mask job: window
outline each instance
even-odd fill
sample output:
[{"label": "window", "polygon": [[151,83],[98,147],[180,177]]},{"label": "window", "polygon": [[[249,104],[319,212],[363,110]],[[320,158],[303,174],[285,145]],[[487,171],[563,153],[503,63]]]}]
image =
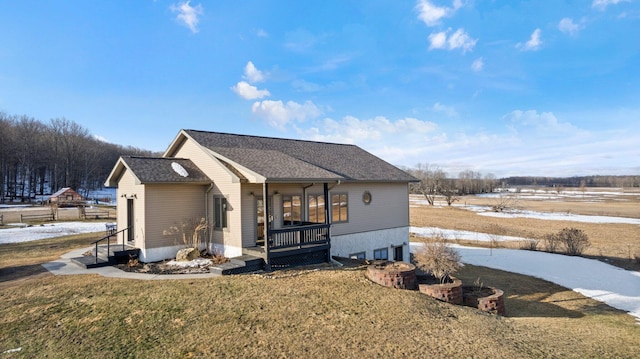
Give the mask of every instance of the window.
[{"label": "window", "polygon": [[314,223],[325,223],[325,204],[324,195],[308,195],[308,221]]},{"label": "window", "polygon": [[357,252],[359,253],[354,253],[349,255],[349,257],[350,259],[365,260],[366,258],[365,252]]},{"label": "window", "polygon": [[344,222],[348,221],[348,198],[347,194],[331,194],[332,216],[332,222]]},{"label": "window", "polygon": [[294,225],[301,225],[301,196],[297,195],[282,195],[283,213],[283,226]]},{"label": "window", "polygon": [[387,260],[388,258],[388,248],[381,248],[379,249],[375,249],[374,252],[374,260]]},{"label": "window", "polygon": [[227,228],[227,198],[220,196],[214,196],[214,214],[215,218],[214,227],[216,229],[220,229]]},{"label": "window", "polygon": [[398,246],[393,248],[394,252],[394,261],[403,261],[403,246]]},{"label": "window", "polygon": [[369,205],[371,203],[372,199],[371,193],[369,191],[365,191],[362,198],[363,202],[365,205]]}]

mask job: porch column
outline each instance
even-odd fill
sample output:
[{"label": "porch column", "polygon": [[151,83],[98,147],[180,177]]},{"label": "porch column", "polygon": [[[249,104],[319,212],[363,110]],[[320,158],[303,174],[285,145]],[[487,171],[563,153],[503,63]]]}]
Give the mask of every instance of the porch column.
[{"label": "porch column", "polygon": [[325,202],[324,211],[325,209],[325,224],[329,224],[329,228],[327,228],[327,239],[328,243],[327,256],[327,262],[331,263],[331,226],[330,227],[331,220],[329,215],[330,213],[329,208],[331,204],[331,199],[329,196],[328,183],[325,182],[323,185],[323,191]]},{"label": "porch column", "polygon": [[264,248],[266,257],[265,259],[266,263],[265,268],[266,271],[271,271],[270,260],[269,246],[270,234],[270,221],[269,204],[268,187],[268,183],[265,182],[263,185],[263,200],[264,210],[263,208],[265,225],[264,226]]}]

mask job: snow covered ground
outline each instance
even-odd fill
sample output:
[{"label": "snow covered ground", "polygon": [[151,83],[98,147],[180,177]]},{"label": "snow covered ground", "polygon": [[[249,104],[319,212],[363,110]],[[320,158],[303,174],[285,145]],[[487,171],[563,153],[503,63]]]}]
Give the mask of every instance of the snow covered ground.
[{"label": "snow covered ground", "polygon": [[[574,214],[563,212],[543,212],[519,210],[511,210],[503,212],[495,212],[488,206],[481,206],[458,204],[454,204],[453,206],[476,212],[482,216],[489,216],[501,218],[528,218],[559,221],[571,221],[585,223],[597,223],[628,224],[635,224],[640,225],[640,219],[636,218],[617,217],[609,216],[599,216]],[[427,201],[422,199],[410,198],[410,205],[414,207],[425,206],[429,205]],[[438,205],[435,207],[442,207],[442,205]]]},{"label": "snow covered ground", "polygon": [[106,232],[106,222],[55,222],[41,225],[27,227],[21,226],[12,226],[8,228],[0,229],[0,244],[15,243],[63,236],[83,233]]},{"label": "snow covered ground", "polygon": [[530,218],[546,220],[565,221],[571,221],[585,223],[598,223],[629,224],[635,224],[640,225],[640,219],[634,218],[603,216],[582,215],[567,213],[556,213],[527,211],[519,211],[497,212],[481,208],[476,210],[477,206],[471,209],[478,211],[478,215],[505,218],[514,218],[518,217],[525,218]]},{"label": "snow covered ground", "polygon": [[410,233],[411,233],[421,237],[431,237],[437,235],[441,235],[448,240],[464,240],[488,242],[493,240],[500,241],[525,241],[529,239],[522,237],[518,237],[488,234],[479,232],[446,229],[435,227],[412,227],[410,227]]}]

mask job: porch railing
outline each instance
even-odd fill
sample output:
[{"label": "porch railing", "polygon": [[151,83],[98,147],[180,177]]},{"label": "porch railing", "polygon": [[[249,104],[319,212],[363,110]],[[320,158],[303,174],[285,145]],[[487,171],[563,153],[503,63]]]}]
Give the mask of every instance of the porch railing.
[{"label": "porch railing", "polygon": [[[127,243],[127,238],[126,234],[130,229],[132,227],[128,227],[114,233],[113,231],[107,230],[108,234],[105,236],[93,242],[95,246],[95,263],[98,263],[98,244],[101,242],[106,240],[107,246],[107,256],[111,255],[110,254],[110,247],[111,237],[115,237],[117,242],[117,235],[122,233],[122,251],[124,251]],[[116,243],[114,246],[120,245]]]},{"label": "porch railing", "polygon": [[306,225],[270,230],[268,235],[269,239],[269,250],[282,249],[284,248],[299,247],[306,245],[325,244],[330,243],[329,232],[330,224],[314,224],[310,225]]}]

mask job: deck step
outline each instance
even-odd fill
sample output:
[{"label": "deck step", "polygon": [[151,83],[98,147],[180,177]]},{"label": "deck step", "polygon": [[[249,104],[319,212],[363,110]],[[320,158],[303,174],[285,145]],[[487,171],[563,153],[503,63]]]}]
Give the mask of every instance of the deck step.
[{"label": "deck step", "polygon": [[139,248],[125,247],[123,251],[122,245],[116,246],[111,245],[108,251],[106,246],[98,246],[98,253],[96,261],[95,249],[91,250],[92,255],[73,258],[70,261],[81,267],[86,269],[103,267],[126,263],[131,259],[139,258]]},{"label": "deck step", "polygon": [[117,263],[100,257],[99,256],[97,262],[95,256],[83,256],[71,258],[71,262],[85,269],[98,268],[100,267],[111,266]]},{"label": "deck step", "polygon": [[264,261],[262,258],[249,255],[242,255],[242,256],[231,258],[230,261],[210,268],[210,272],[222,275],[226,275],[246,273],[254,272],[259,271],[264,269]]}]

